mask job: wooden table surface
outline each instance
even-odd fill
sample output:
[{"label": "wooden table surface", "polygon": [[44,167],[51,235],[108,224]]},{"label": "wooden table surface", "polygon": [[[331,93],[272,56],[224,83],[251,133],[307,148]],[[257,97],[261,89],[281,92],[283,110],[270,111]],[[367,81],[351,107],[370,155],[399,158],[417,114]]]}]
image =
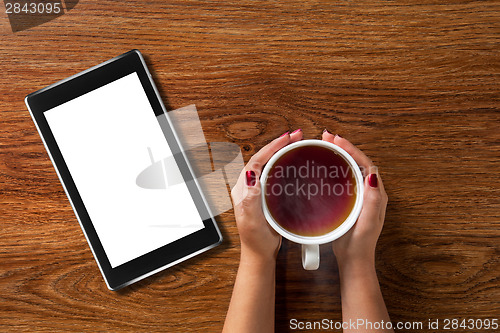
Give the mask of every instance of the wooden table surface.
[{"label": "wooden table surface", "polygon": [[[108,291],[23,100],[27,94],[136,47],[143,52],[167,107],[172,110],[192,103],[197,105],[206,139],[240,144],[246,161],[261,147],[285,131],[302,128],[306,138],[319,138],[324,127],[349,139],[377,163],[389,197],[387,216],[377,250],[377,271],[392,322],[423,322],[423,329],[408,332],[426,331],[429,319],[439,321],[442,332],[445,319],[500,319],[499,261],[500,243],[500,3],[496,1],[230,1],[81,1],[70,12],[46,23],[13,34],[3,7],[0,23],[0,331],[111,331],[218,332],[222,328],[239,261],[239,239],[232,210],[216,217],[225,239],[222,246],[115,293]],[[277,262],[276,331],[291,331],[289,321],[341,320],[338,269],[329,244],[321,247],[322,262],[319,271],[307,272],[301,268],[299,246],[285,241]]]}]

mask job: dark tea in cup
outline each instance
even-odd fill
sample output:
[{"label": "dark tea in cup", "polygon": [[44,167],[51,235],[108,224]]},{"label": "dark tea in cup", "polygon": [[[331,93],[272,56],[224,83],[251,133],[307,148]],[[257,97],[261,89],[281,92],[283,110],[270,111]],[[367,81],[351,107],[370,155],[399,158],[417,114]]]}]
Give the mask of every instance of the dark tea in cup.
[{"label": "dark tea in cup", "polygon": [[319,245],[334,241],[350,230],[356,222],[362,208],[363,202],[364,180],[360,169],[355,160],[344,150],[335,144],[320,140],[301,140],[284,147],[274,154],[263,169],[260,179],[262,187],[261,197],[263,212],[268,223],[277,233],[291,241],[302,244],[302,264],[305,270],[315,270],[319,267],[320,257]]},{"label": "dark tea in cup", "polygon": [[357,197],[357,182],[356,177],[350,165],[342,155],[331,149],[316,145],[302,145],[287,151],[274,162],[268,172],[264,187],[265,203],[269,212],[277,224],[289,233],[304,237],[316,237],[328,234],[338,228],[348,217],[354,208]]}]

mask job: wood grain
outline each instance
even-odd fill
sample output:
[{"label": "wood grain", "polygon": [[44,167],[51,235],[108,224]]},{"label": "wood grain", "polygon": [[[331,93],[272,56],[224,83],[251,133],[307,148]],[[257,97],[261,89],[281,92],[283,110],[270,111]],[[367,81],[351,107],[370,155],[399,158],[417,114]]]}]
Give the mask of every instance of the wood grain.
[{"label": "wood grain", "polygon": [[[377,248],[377,269],[388,309],[393,322],[453,318],[500,318],[499,286],[500,170],[500,3],[496,1],[282,1],[88,1],[80,1],[70,12],[37,27],[12,33],[5,13],[0,14],[0,220],[0,331],[114,331],[217,332],[222,328],[239,260],[239,241],[232,210],[217,217],[225,239],[223,246],[116,293],[108,291],[23,101],[25,95],[136,47],[143,52],[166,105],[172,109],[196,103],[207,140],[239,143],[246,160],[270,140],[288,130],[302,128],[306,138],[319,138],[324,127],[349,139],[369,155],[379,167],[389,198],[386,222]],[[322,246],[322,265],[316,273],[301,270],[298,245],[285,242],[277,260],[276,328],[279,333],[289,331],[289,320],[341,320],[338,271],[330,246]]]}]

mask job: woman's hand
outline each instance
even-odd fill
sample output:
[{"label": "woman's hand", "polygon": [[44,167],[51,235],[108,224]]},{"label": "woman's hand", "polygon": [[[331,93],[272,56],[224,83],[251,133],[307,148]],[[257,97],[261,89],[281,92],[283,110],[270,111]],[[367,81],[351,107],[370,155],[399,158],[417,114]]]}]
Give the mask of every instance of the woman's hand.
[{"label": "woman's hand", "polygon": [[286,133],[265,146],[251,158],[241,173],[238,180],[231,193],[234,207],[236,222],[240,236],[242,257],[248,260],[266,261],[275,260],[278,252],[281,241],[281,236],[277,234],[267,222],[262,210],[261,197],[261,186],[259,178],[263,167],[276,152],[287,145],[302,139],[302,130],[297,130],[290,134]]},{"label": "woman's hand", "polygon": [[361,168],[364,178],[364,197],[362,210],[356,224],[344,235],[333,242],[333,249],[338,261],[339,265],[346,263],[358,263],[374,265],[375,247],[383,226],[388,198],[381,179],[378,174],[377,169],[366,155],[347,140],[339,136],[335,136],[325,131],[323,134],[323,140],[333,143],[342,148],[349,153]]},{"label": "woman's hand", "polygon": [[275,296],[275,284],[276,258],[282,238],[269,226],[262,211],[261,198],[261,187],[259,179],[263,167],[278,150],[291,143],[302,139],[302,132],[298,130],[290,134],[286,133],[265,146],[251,158],[241,173],[239,178],[231,193],[233,201],[235,216],[241,243],[241,258],[231,300],[225,322],[223,332],[274,332]]},{"label": "woman's hand", "polygon": [[[355,225],[345,234],[333,242],[333,249],[338,262],[341,292],[343,322],[356,322],[361,319],[373,323],[390,322],[390,318],[382,296],[375,268],[375,247],[383,226],[388,198],[376,168],[368,157],[346,139],[324,132],[322,139],[333,143],[342,148],[350,154],[360,167],[365,178],[364,182],[363,205],[360,215]],[[357,332],[394,332],[392,328],[385,327],[379,330],[364,329],[360,330],[349,328],[344,329],[344,333]]]}]

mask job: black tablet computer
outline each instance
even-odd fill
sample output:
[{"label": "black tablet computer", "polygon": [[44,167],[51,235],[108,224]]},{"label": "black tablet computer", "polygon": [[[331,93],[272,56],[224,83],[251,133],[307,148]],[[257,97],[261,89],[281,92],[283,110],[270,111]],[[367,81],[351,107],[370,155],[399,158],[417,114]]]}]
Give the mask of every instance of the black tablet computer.
[{"label": "black tablet computer", "polygon": [[[109,289],[114,290],[121,288],[218,245],[222,241],[222,237],[166,112],[165,108],[141,54],[138,50],[133,50],[31,94],[26,97],[25,101],[56,170]],[[148,187],[140,186],[138,179],[149,169],[155,169],[167,177],[178,178],[182,181],[168,182],[168,186]],[[149,182],[165,182],[165,178],[150,176]],[[162,163],[169,160],[175,163]]]}]

